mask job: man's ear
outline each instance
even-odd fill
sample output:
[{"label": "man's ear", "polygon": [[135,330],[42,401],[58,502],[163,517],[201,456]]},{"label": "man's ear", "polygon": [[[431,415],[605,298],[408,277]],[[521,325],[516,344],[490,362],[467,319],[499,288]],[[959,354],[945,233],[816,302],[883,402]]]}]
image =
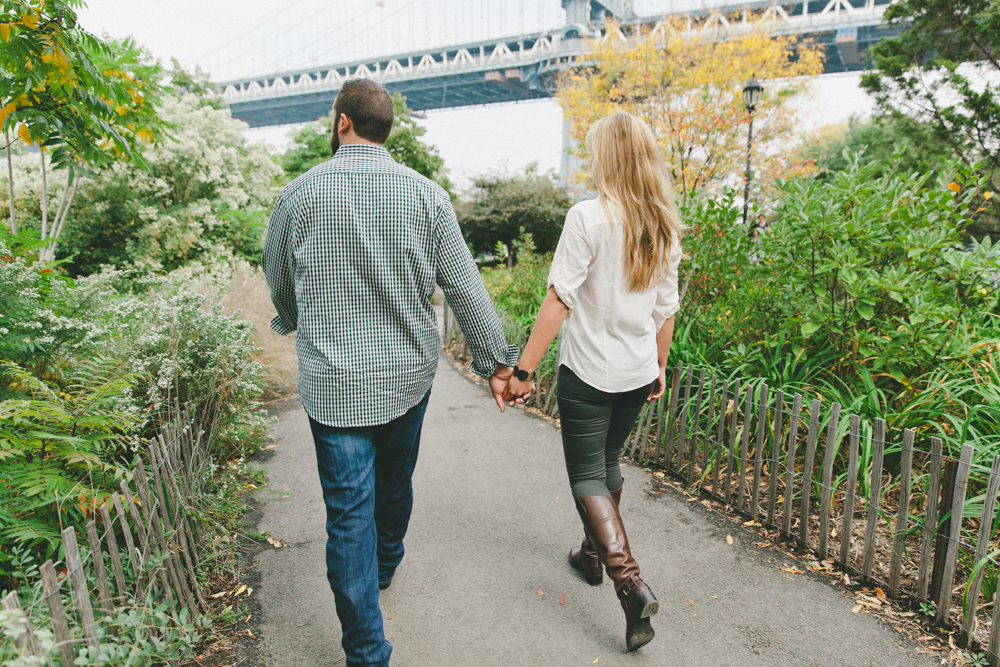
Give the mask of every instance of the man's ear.
[{"label": "man's ear", "polygon": [[335,128],[338,134],[342,134],[348,132],[350,128],[351,122],[349,118],[346,114],[340,113],[338,116]]}]

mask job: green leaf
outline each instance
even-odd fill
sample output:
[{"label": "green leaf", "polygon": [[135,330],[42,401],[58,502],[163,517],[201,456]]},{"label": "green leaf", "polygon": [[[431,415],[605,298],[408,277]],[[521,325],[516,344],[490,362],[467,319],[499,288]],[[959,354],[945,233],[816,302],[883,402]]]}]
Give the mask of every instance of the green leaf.
[{"label": "green leaf", "polygon": [[870,320],[874,315],[874,311],[871,305],[864,303],[858,303],[856,307],[856,311],[862,318],[866,320]]},{"label": "green leaf", "polygon": [[821,328],[821,324],[807,321],[802,324],[801,329],[802,335],[807,338],[816,332]]}]

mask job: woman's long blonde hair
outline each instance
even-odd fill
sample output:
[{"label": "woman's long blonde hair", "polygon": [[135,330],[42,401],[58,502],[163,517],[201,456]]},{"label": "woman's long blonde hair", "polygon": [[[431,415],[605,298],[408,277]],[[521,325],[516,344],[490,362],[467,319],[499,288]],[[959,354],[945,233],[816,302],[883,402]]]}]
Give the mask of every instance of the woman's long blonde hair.
[{"label": "woman's long blonde hair", "polygon": [[610,221],[621,223],[623,228],[626,270],[628,274],[630,292],[643,291],[666,276],[672,245],[681,238],[683,227],[674,200],[671,180],[653,133],[643,120],[628,112],[618,112],[597,121],[586,135],[586,148],[590,158],[591,176]]}]

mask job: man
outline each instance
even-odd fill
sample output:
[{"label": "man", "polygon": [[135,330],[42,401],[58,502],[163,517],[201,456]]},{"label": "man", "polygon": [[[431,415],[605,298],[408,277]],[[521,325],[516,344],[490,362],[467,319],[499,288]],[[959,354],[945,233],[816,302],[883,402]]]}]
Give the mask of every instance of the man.
[{"label": "man", "polygon": [[384,87],[364,78],[346,81],[333,104],[333,157],[295,180],[281,191],[270,219],[262,262],[277,314],[271,326],[283,336],[297,330],[296,344],[300,370],[299,391],[310,420],[327,514],[327,569],[343,631],[342,642],[349,666],[387,665],[392,648],[384,638],[378,591],[388,587],[403,556],[403,541],[412,507],[411,477],[417,458],[421,427],[440,353],[437,321],[431,302],[436,283],[441,286],[468,341],[472,356],[471,370],[489,379],[495,400],[503,411],[503,393],[519,350],[508,345],[494,309],[463,238],[447,193],[437,184],[394,161],[383,145],[394,125],[392,101]]}]

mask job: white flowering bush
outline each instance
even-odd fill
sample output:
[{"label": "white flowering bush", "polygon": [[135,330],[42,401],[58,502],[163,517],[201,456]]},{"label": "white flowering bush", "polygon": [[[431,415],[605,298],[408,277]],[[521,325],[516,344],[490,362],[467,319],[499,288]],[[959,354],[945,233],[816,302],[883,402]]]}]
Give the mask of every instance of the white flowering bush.
[{"label": "white flowering bush", "polygon": [[[217,256],[231,254],[258,262],[267,219],[282,171],[271,158],[266,145],[248,142],[242,132],[248,125],[233,118],[229,110],[216,103],[214,98],[188,94],[163,96],[157,113],[170,128],[168,138],[142,152],[146,166],[121,162],[86,178],[75,197],[56,256],[68,260],[69,271],[75,275],[98,273],[104,265],[124,267],[139,263],[161,273],[195,262],[211,264]],[[41,165],[38,153],[23,153],[14,157],[15,208],[20,226],[39,228],[41,218]],[[65,187],[64,175],[50,170],[48,181],[48,210],[57,209]],[[7,169],[0,172],[0,188],[7,190]],[[0,214],[7,214],[6,196],[0,204]]]}]

